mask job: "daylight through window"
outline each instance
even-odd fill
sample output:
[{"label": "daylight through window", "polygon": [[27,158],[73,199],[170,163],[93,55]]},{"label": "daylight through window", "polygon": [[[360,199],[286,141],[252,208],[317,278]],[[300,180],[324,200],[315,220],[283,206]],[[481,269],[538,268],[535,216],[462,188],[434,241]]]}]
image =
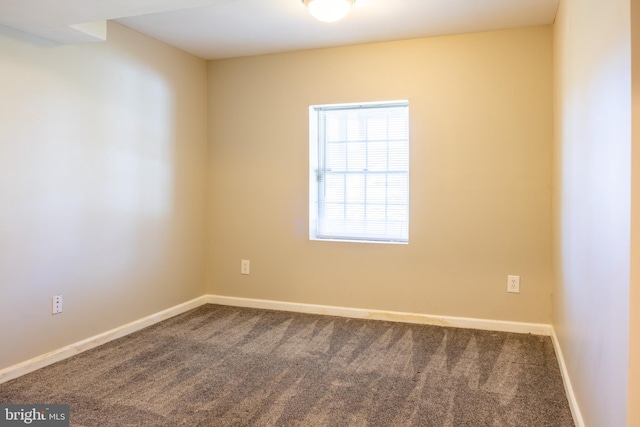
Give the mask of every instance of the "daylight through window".
[{"label": "daylight through window", "polygon": [[409,108],[407,100],[381,103],[323,105],[310,107],[310,238],[381,242],[408,242],[409,170]]}]

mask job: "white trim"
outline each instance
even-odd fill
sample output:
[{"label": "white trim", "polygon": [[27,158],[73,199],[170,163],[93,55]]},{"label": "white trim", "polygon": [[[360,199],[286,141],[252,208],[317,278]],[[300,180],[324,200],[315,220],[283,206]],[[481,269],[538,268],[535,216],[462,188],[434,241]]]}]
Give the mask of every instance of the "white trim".
[{"label": "white trim", "polygon": [[388,311],[310,304],[296,303],[279,301],[212,295],[207,295],[208,302],[212,304],[267,309],[355,318],[381,320],[442,326],[519,333],[528,333],[537,335],[550,336],[553,328],[548,324],[542,324],[506,321],[471,318]]},{"label": "white trim", "polygon": [[205,304],[208,302],[207,296],[202,296],[140,319],[59,349],[54,350],[21,363],[0,370],[0,384],[70,357],[85,351],[142,329]]},{"label": "white trim", "polygon": [[551,337],[560,369],[569,405],[576,427],[586,427],[576,398],[565,362],[559,341],[554,328],[553,327]]}]

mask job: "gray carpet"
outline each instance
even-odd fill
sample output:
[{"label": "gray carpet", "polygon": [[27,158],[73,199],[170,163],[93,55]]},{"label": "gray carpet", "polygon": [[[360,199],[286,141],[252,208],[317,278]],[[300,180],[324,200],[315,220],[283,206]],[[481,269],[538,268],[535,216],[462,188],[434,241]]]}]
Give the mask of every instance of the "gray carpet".
[{"label": "gray carpet", "polygon": [[62,403],[70,405],[72,426],[474,426],[574,426],[551,341],[548,337],[385,322],[211,305],[206,305],[12,381],[0,385],[0,403]]}]

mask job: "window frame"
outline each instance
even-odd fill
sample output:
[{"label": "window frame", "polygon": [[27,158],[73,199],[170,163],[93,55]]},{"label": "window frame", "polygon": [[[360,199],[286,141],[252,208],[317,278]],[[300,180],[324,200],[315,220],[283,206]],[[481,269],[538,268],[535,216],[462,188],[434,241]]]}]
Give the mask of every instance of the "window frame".
[{"label": "window frame", "polygon": [[[390,244],[398,244],[405,245],[409,243],[410,191],[410,123],[409,100],[395,100],[389,101],[311,105],[309,109],[309,239],[320,241]],[[347,237],[339,236],[319,235],[317,227],[320,207],[319,193],[320,179],[320,150],[327,141],[322,141],[318,127],[320,122],[319,116],[322,111],[384,108],[401,107],[406,108],[407,114],[407,124],[406,171],[400,171],[406,175],[406,231],[406,238],[369,238],[365,236],[351,236]],[[368,175],[373,173],[363,169],[362,175]],[[385,199],[385,206],[388,206],[388,199]],[[388,175],[388,169],[384,174]],[[367,138],[366,143],[370,143]]]}]

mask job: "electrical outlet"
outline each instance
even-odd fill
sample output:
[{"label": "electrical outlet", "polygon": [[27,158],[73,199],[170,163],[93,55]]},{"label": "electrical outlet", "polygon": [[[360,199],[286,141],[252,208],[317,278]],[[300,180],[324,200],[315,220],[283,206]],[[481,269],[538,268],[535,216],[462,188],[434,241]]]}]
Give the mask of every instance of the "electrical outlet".
[{"label": "electrical outlet", "polygon": [[62,313],[62,295],[59,295],[52,297],[52,314],[57,314]]},{"label": "electrical outlet", "polygon": [[514,293],[519,293],[520,291],[520,276],[510,275],[508,275],[508,281],[507,292]]},{"label": "electrical outlet", "polygon": [[250,273],[250,261],[248,260],[242,260],[241,263],[241,269],[240,273],[244,275],[249,275]]}]

